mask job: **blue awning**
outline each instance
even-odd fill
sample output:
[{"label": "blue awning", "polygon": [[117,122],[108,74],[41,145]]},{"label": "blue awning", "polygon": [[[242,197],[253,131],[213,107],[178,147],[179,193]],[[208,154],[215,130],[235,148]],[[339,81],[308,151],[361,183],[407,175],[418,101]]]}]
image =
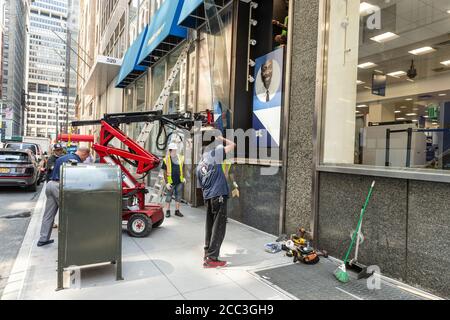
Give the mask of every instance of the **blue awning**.
[{"label": "blue awning", "polygon": [[[205,12],[205,5],[204,7],[205,0],[184,0],[184,4],[179,19],[178,24],[187,28],[196,29],[200,27],[206,21]],[[212,0],[208,3],[214,3],[219,10],[228,3],[232,0]]]},{"label": "blue awning", "polygon": [[150,67],[160,58],[166,55],[181,43],[187,36],[187,29],[178,25],[178,21],[184,1],[182,0],[165,0],[152,19],[147,34],[140,56],[138,64],[141,66]]},{"label": "blue awning", "polygon": [[180,25],[188,28],[195,29],[197,28],[206,21],[205,16],[204,4],[204,0],[185,0],[180,16],[178,23]]},{"label": "blue awning", "polygon": [[116,86],[118,88],[124,88],[133,82],[141,75],[145,72],[146,68],[138,65],[138,61],[148,32],[148,25],[145,28],[133,43],[127,51],[123,59],[122,67],[121,67],[118,79]]}]

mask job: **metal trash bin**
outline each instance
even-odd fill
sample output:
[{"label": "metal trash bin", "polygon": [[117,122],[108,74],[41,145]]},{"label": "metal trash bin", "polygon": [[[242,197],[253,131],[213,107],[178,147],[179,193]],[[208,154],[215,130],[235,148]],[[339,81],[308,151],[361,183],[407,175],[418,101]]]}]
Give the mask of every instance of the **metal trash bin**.
[{"label": "metal trash bin", "polygon": [[63,289],[63,273],[65,268],[78,267],[103,263],[111,263],[116,264],[116,280],[122,280],[122,181],[121,169],[117,166],[100,165],[68,164],[62,166],[60,186],[60,202],[58,242],[58,290]]}]

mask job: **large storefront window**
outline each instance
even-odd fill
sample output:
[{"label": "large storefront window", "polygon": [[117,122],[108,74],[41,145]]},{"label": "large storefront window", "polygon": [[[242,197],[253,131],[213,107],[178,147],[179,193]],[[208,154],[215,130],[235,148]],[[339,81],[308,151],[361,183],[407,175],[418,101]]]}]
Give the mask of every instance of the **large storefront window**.
[{"label": "large storefront window", "polygon": [[[211,26],[211,31],[207,25],[200,29],[199,69],[198,88],[198,111],[212,110],[213,99],[219,100],[225,108],[230,108],[230,74],[232,38],[232,18],[233,6],[231,5],[221,12],[221,28]],[[217,32],[214,34],[210,34],[210,31]]]},{"label": "large storefront window", "polygon": [[325,74],[324,107],[322,113],[322,164],[359,165],[399,168],[450,169],[450,39],[448,31],[450,27],[450,2],[444,1],[395,0],[390,1],[378,0],[361,1],[357,0],[336,1],[330,0],[328,9],[327,64]]}]

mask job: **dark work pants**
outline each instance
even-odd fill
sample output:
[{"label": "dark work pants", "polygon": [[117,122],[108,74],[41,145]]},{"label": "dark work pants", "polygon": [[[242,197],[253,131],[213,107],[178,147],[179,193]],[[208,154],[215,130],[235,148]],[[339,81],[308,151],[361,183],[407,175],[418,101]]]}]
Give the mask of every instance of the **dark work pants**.
[{"label": "dark work pants", "polygon": [[[210,259],[217,260],[220,255],[220,249],[222,244],[225,237],[226,230],[227,214],[227,198],[224,197],[218,197],[206,200],[207,210],[206,225],[205,250],[205,256]],[[224,200],[221,202],[221,198]]]}]

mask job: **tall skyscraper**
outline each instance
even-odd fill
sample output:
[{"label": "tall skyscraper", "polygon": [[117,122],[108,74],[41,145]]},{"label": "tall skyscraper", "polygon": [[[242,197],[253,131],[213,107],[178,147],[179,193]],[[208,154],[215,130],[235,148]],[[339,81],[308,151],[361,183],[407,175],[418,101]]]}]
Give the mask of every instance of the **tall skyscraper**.
[{"label": "tall skyscraper", "polygon": [[26,105],[25,92],[25,62],[27,49],[26,44],[28,8],[30,0],[4,0],[2,4],[3,21],[2,66],[2,90],[1,100],[2,126],[6,138],[22,135],[24,130],[24,114]]},{"label": "tall skyscraper", "polygon": [[77,8],[72,8],[72,4],[79,5],[78,1],[68,0],[36,0],[31,3],[30,18],[28,81],[29,107],[27,111],[27,127],[26,134],[31,136],[55,138],[57,133],[67,133],[67,123],[75,119],[76,83],[76,67],[77,59],[72,51],[76,49],[72,36],[76,38],[76,16]]}]

